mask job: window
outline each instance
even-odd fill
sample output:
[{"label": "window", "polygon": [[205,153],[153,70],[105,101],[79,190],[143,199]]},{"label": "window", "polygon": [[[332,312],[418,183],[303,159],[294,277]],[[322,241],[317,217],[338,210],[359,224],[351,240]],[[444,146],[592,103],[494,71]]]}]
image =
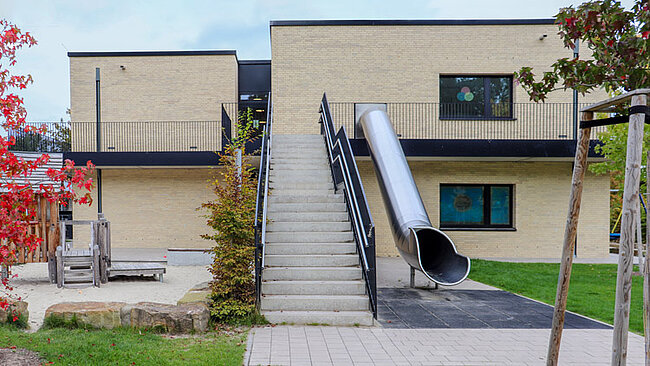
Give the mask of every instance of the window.
[{"label": "window", "polygon": [[513,185],[448,185],[440,185],[440,222],[441,228],[513,228]]},{"label": "window", "polygon": [[512,119],[512,76],[440,76],[440,117],[444,119]]}]

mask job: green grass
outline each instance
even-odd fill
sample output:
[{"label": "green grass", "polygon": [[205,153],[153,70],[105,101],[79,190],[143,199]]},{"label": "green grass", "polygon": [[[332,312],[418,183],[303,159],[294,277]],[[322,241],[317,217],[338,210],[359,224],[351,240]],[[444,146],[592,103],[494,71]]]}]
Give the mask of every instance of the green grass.
[{"label": "green grass", "polygon": [[[555,300],[559,269],[559,263],[521,263],[499,262],[473,259],[471,272],[469,277],[474,280],[553,305]],[[613,264],[573,264],[567,304],[568,310],[608,323],[613,324],[616,283],[617,266]],[[630,316],[630,330],[637,333],[643,334],[643,297],[642,290],[643,278],[639,276],[633,276],[632,294]],[[635,265],[635,271],[639,270]]]},{"label": "green grass", "polygon": [[242,331],[223,333],[210,332],[199,336],[164,336],[143,331],[128,329],[102,330],[91,330],[58,328],[43,330],[33,333],[28,333],[3,325],[0,329],[0,348],[23,348],[38,352],[42,358],[57,365],[157,365],[242,365],[246,342],[246,332]]}]

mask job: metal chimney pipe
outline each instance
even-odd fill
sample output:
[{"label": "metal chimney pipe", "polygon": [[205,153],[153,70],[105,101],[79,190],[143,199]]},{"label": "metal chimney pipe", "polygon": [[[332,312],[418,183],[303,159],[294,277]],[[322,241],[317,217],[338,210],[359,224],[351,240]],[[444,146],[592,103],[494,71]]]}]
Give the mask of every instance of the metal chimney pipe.
[{"label": "metal chimney pipe", "polygon": [[367,141],[389,220],[395,244],[402,257],[412,268],[420,270],[432,281],[441,285],[455,285],[461,282],[468,276],[470,269],[470,259],[457,253],[455,245],[446,234],[432,226],[402,149],[388,116],[383,110],[371,109],[362,114],[359,121],[363,129],[364,136]]}]

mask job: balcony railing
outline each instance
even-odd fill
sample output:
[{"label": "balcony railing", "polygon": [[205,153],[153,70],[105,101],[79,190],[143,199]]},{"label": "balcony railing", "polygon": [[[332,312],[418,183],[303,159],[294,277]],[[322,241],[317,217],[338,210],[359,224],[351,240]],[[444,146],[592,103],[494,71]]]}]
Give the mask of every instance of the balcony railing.
[{"label": "balcony railing", "polygon": [[174,121],[99,121],[45,122],[30,122],[29,125],[37,126],[46,125],[48,131],[44,134],[28,133],[21,131],[9,131],[7,135],[15,137],[16,143],[12,150],[21,151],[64,152],[68,151],[79,152],[180,152],[203,151],[220,151],[225,143],[229,140],[238,115],[238,103],[220,103],[219,119],[200,121],[196,120]]},{"label": "balcony railing", "polygon": [[[491,111],[498,111],[498,113],[485,114],[483,108],[473,109],[464,104],[424,103],[385,103],[376,105],[384,106],[394,126],[396,132],[401,139],[469,139],[566,140],[575,139],[574,116],[574,105],[570,103],[510,103],[492,106]],[[364,103],[342,102],[330,102],[331,114],[337,128],[344,126],[356,138],[362,138],[361,129],[355,127],[356,115]],[[598,127],[592,135],[596,140],[598,133],[605,127]],[[589,104],[580,103],[577,110]]]},{"label": "balcony railing", "polygon": [[37,127],[46,126],[46,132],[42,134],[31,132],[25,132],[22,130],[12,130],[6,131],[7,136],[15,138],[15,144],[9,148],[14,151],[58,152],[65,152],[70,151],[71,147],[70,122],[30,122],[26,125]]}]

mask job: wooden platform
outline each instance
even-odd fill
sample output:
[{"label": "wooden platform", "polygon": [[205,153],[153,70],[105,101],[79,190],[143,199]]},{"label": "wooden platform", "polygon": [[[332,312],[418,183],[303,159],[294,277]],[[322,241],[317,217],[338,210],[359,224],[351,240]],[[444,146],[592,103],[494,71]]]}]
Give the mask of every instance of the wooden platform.
[{"label": "wooden platform", "polygon": [[166,268],[161,264],[157,263],[135,262],[113,262],[111,266],[108,269],[108,273],[109,277],[122,276],[141,276],[148,275],[155,276],[161,283],[163,280],[163,276],[166,272]]}]

